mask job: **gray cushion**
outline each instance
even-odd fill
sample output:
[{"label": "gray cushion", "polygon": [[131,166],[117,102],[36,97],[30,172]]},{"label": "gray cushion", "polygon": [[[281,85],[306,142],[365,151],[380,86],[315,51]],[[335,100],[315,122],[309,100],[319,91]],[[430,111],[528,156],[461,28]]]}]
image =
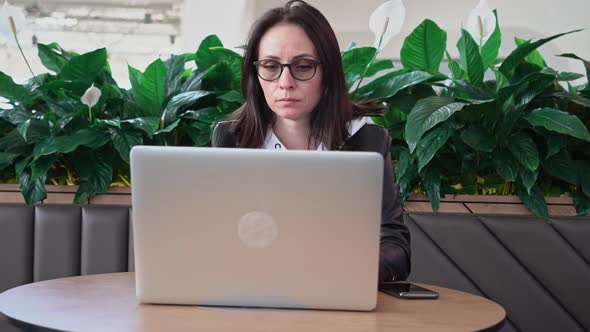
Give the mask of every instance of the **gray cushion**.
[{"label": "gray cushion", "polygon": [[[529,216],[504,216],[413,213],[404,216],[412,235],[413,269],[409,280],[425,282],[483,295],[499,303],[507,310],[508,316],[503,331],[519,330],[526,331],[577,331],[590,330],[590,316],[584,314],[590,306],[590,290],[587,282],[590,278],[590,266],[586,258],[590,249],[581,238],[590,239],[590,230],[587,226],[590,218],[571,218],[567,220],[554,220],[550,224]],[[562,228],[572,236],[571,241],[558,230]]]}]

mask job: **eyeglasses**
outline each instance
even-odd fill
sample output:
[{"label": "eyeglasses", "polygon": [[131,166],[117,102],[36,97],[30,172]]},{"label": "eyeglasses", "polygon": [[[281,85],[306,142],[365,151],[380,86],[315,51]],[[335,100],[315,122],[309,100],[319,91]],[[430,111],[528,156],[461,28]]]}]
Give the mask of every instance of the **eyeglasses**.
[{"label": "eyeglasses", "polygon": [[256,61],[253,64],[256,68],[259,77],[266,81],[275,81],[283,74],[284,67],[288,67],[293,78],[300,81],[304,81],[312,79],[315,75],[317,70],[317,66],[322,63],[314,59],[309,59],[301,58],[303,59],[298,59],[289,64],[282,64],[276,60],[267,59]]}]

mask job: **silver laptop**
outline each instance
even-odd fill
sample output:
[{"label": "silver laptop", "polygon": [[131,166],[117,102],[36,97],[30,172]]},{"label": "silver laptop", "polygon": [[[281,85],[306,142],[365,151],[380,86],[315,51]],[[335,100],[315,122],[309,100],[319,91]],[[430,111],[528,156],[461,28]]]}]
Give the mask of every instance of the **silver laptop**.
[{"label": "silver laptop", "polygon": [[376,307],[382,191],[383,159],[379,154],[370,152],[279,151],[248,149],[137,146],[131,150],[132,208],[136,279],[136,295],[141,303],[151,303],[351,310],[372,310]]}]

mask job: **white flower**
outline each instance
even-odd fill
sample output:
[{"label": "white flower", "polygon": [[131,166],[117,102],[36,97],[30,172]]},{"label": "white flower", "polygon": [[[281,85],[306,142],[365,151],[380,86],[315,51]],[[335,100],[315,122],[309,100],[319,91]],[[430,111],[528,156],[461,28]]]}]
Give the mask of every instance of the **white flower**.
[{"label": "white flower", "polygon": [[[23,10],[19,7],[14,6],[10,5],[6,0],[0,8],[0,35],[4,35],[7,39],[13,37],[13,33],[18,33],[24,28],[26,19]],[[12,22],[10,22],[10,17],[12,17]],[[15,31],[12,30],[14,27]]]},{"label": "white flower", "polygon": [[90,108],[96,105],[101,96],[101,90],[97,88],[96,88],[93,83],[92,86],[86,90],[84,94],[80,99],[83,104],[88,106]]},{"label": "white flower", "polygon": [[476,42],[480,47],[483,46],[492,34],[495,29],[496,25],[496,18],[493,12],[488,5],[487,0],[480,0],[477,6],[470,12],[467,23],[467,30],[472,36]]},{"label": "white flower", "polygon": [[392,37],[396,35],[401,31],[405,18],[405,8],[402,0],[391,0],[393,1],[388,1],[379,6],[371,15],[369,21],[369,28],[375,35],[374,47],[378,49],[383,49],[386,44],[390,41]]}]

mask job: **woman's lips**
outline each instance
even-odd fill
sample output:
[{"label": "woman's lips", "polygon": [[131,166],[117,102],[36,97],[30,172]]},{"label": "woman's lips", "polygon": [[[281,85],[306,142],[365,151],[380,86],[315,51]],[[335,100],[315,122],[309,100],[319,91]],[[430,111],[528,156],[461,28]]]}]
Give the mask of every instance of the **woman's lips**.
[{"label": "woman's lips", "polygon": [[299,102],[299,100],[291,98],[282,98],[277,100],[277,103],[284,106],[288,106],[293,105]]}]

